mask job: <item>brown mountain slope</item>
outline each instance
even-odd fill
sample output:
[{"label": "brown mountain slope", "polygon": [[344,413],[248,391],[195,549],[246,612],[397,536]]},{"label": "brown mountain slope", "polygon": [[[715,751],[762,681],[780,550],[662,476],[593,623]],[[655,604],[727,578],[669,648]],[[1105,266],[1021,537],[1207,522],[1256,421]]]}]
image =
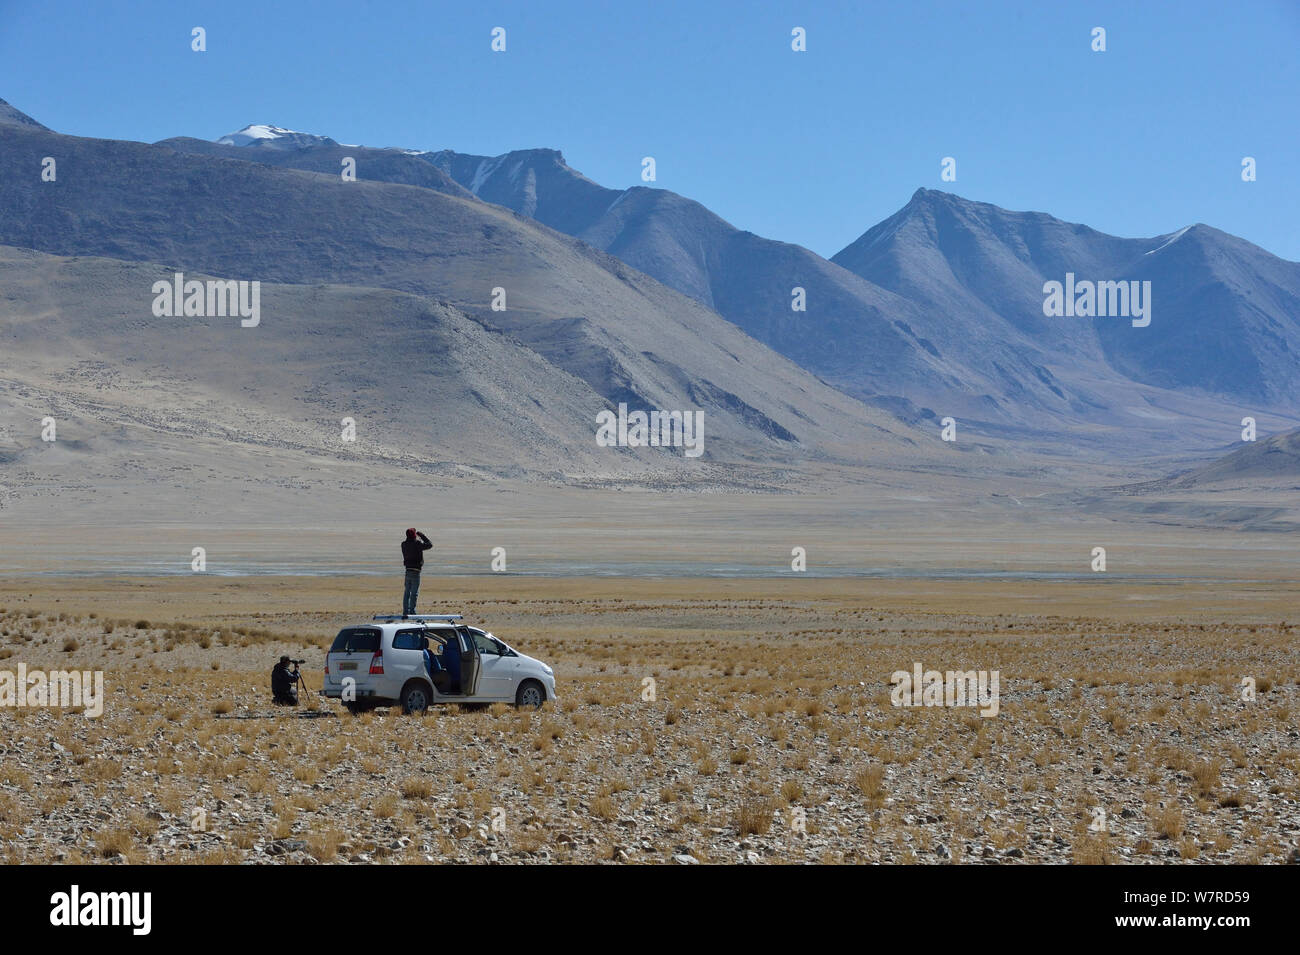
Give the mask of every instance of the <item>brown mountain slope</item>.
[{"label": "brown mountain slope", "polygon": [[[719,316],[601,252],[498,207],[417,187],[371,182],[342,183],[338,177],[176,152],[166,147],[80,138],[16,129],[0,139],[0,204],[13,212],[0,221],[0,241],[56,254],[104,256],[205,272],[225,278],[292,284],[332,283],[386,288],[444,300],[491,329],[508,333],[590,386],[603,399],[649,409],[705,410],[717,441],[732,443],[745,457],[787,464],[810,458],[858,461],[926,454],[898,421],[841,394],[747,336]],[[42,155],[59,157],[59,181],[45,184],[21,172]],[[497,287],[505,292],[507,310],[494,311],[488,306]]]}]

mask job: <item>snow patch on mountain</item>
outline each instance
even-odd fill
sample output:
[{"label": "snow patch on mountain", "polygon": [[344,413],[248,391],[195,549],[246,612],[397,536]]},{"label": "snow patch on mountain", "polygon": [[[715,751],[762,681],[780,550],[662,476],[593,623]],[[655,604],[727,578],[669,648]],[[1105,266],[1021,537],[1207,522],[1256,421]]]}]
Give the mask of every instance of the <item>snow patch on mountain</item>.
[{"label": "snow patch on mountain", "polygon": [[470,191],[474,194],[478,194],[483,185],[500,166],[509,154],[483,160],[477,168],[469,186]]},{"label": "snow patch on mountain", "polygon": [[631,190],[624,190],[623,192],[619,193],[606,209],[604,214],[607,214],[622,202],[627,197]]},{"label": "snow patch on mountain", "polygon": [[1169,239],[1159,246],[1151,250],[1143,254],[1149,255],[1159,251],[1173,243],[1193,227],[1189,225],[1173,234]]}]

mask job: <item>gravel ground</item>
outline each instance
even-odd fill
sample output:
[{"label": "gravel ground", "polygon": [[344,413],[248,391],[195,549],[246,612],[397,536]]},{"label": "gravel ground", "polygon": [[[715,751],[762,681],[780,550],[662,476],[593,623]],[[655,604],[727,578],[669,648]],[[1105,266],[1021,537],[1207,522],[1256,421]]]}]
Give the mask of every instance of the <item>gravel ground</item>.
[{"label": "gravel ground", "polygon": [[[345,618],[290,612],[246,626],[201,618],[162,624],[35,610],[40,598],[0,614],[2,668],[103,669],[106,689],[103,714],[94,719],[74,710],[4,707],[0,770],[0,853],[6,862],[405,863],[467,862],[852,863],[1276,863],[1300,861],[1300,741],[1295,628],[1281,621],[1190,622],[990,613],[890,612],[847,597],[799,599],[763,596],[741,598],[674,597],[666,603],[591,598],[484,601],[478,608],[513,643],[555,665],[561,699],[535,712],[507,707],[441,708],[419,717],[383,710],[354,717],[324,699],[295,714],[267,707],[267,670],[282,651],[309,657],[308,682],[318,687],[323,645]],[[891,673],[924,669],[999,671],[999,713],[985,717],[974,706],[893,706]]]}]

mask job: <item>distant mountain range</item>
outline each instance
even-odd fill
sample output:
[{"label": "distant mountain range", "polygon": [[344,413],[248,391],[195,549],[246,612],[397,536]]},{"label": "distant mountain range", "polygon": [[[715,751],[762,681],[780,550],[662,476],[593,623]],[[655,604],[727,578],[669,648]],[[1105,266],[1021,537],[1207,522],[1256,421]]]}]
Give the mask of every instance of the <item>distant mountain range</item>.
[{"label": "distant mountain range", "polygon": [[[1085,411],[1078,403],[1105,400],[1081,381],[1081,372],[1103,381],[1117,376],[1152,387],[1218,396],[1259,408],[1294,408],[1300,398],[1300,264],[1284,261],[1247,242],[1201,224],[1150,239],[1121,239],[1039,213],[1018,213],[928,190],[920,190],[902,211],[879,224],[832,258],[835,263],[919,305],[931,320],[926,329],[933,340],[949,328],[950,351],[957,351],[988,380],[1002,379],[997,390],[1011,397],[1022,380],[1032,402],[1044,408],[1070,407],[1072,413]],[[1151,283],[1153,299],[1150,326],[1138,329],[1122,318],[1067,319],[1044,316],[1044,282],[1065,280],[1069,273],[1081,280]],[[1005,375],[999,361],[1012,362],[1012,355],[979,344],[975,328],[1034,364],[1032,376]]]},{"label": "distant mountain range", "polygon": [[[507,378],[545,382],[524,368],[537,357],[555,369],[566,395],[555,402],[590,415],[607,406],[706,409],[716,442],[712,459],[762,467],[878,462],[936,468],[960,451],[1020,452],[1064,459],[1080,454],[1189,463],[1232,448],[1242,415],[1255,416],[1263,434],[1300,425],[1300,266],[1202,224],[1146,239],[1116,238],[1039,213],[1011,212],[939,191],[919,188],[904,207],[831,258],[737,229],[693,200],[659,188],[606,189],[569,167],[556,149],[530,149],[494,157],[354,145],[270,125],[250,126],[212,142],[179,137],[151,145],[59,135],[0,102],[0,245],[62,257],[87,256],[292,287],[306,285],[339,302],[342,286],[389,291],[404,328],[423,320],[500,337]],[[1044,314],[1045,282],[1151,283],[1151,324],[1135,328],[1128,317],[1052,317]],[[359,317],[356,334],[388,342],[391,320],[383,308]],[[550,433],[550,442],[588,442],[579,414]],[[940,418],[957,418],[964,438],[952,447],[937,441]],[[37,175],[44,156],[58,159],[58,181],[44,184]],[[76,259],[54,270],[78,288]],[[520,468],[546,457],[535,448],[509,463]],[[486,407],[477,400],[455,410],[471,419]],[[358,182],[342,182],[340,168],[353,159]],[[279,299],[305,309],[307,299],[286,290]],[[549,406],[554,397],[533,387],[535,404]],[[490,304],[498,287],[507,295],[504,311]],[[398,408],[399,382],[382,403]],[[89,344],[112,327],[84,330]],[[447,436],[473,452],[464,432]],[[791,308],[798,288],[807,310]],[[295,314],[300,334],[316,333]],[[585,449],[570,459],[590,466]]]},{"label": "distant mountain range", "polygon": [[[583,240],[694,299],[838,388],[918,423],[952,413],[992,434],[1094,438],[1142,449],[1213,445],[1233,432],[1239,412],[1276,416],[1275,427],[1293,423],[1300,398],[1300,266],[1203,224],[1144,239],[1117,238],[1040,213],[1011,212],[934,190],[918,189],[906,206],[827,261],[804,248],[739,231],[698,203],[669,191],[639,187],[621,191],[602,187],[569,167],[558,150],[532,148],[490,158],[447,151],[373,150],[263,138],[256,126],[222,140],[250,142],[254,148],[227,146],[222,154],[331,173],[350,148],[360,177],[450,191],[450,185]],[[1049,317],[1044,314],[1044,283],[1069,277],[1085,282],[1151,283],[1153,321],[1137,329],[1121,317]],[[169,139],[175,149],[212,152],[211,144]],[[792,309],[792,289],[804,289],[806,312]],[[429,181],[423,166],[434,166],[448,181]],[[1181,436],[1169,441],[1171,422],[1182,419]]]},{"label": "distant mountain range", "polygon": [[[1123,425],[1132,407],[1161,401],[1151,389],[1224,399],[1251,408],[1292,413],[1300,401],[1300,266],[1203,224],[1147,239],[1119,239],[1039,213],[1018,213],[921,188],[900,212],[869,230],[828,262],[805,249],[737,230],[699,204],[664,190],[635,188],[620,192],[602,188],[569,168],[555,150],[528,150],[491,158],[440,152],[426,156],[471,192],[590,242],[701,302],[853,395],[902,399],[993,423],[1043,430],[1070,429],[1084,423]],[[1065,280],[1068,272],[1083,280],[1152,281],[1154,321],[1142,330],[1115,318],[1067,319],[1044,316],[1044,283]],[[791,311],[791,289],[806,289],[808,313]]]},{"label": "distant mountain range", "polygon": [[[390,445],[494,473],[530,471],[600,479],[658,472],[721,485],[770,484],[772,477],[757,472],[810,464],[859,466],[870,460],[936,462],[952,453],[888,415],[836,390],[712,312],[598,250],[466,193],[453,182],[439,190],[437,166],[384,150],[394,175],[421,172],[434,186],[370,181],[343,183],[338,176],[281,167],[286,154],[309,167],[336,146],[321,143],[286,150],[183,142],[160,145],[78,138],[15,122],[0,132],[0,245],[42,253],[38,271],[49,278],[0,306],[9,333],[6,357],[24,354],[13,336],[46,323],[60,348],[39,352],[54,361],[43,380],[50,388],[78,362],[113,356],[116,362],[150,371],[155,380],[209,380],[220,404],[239,405],[256,382],[280,378],[322,398],[316,415],[373,414]],[[210,322],[205,351],[192,348],[190,322],[153,316],[151,285],[175,272],[267,284],[263,325],[253,333],[234,321]],[[595,415],[624,403],[630,410],[701,411],[706,415],[704,465],[728,465],[730,471],[684,470],[680,448],[597,450]],[[133,292],[118,285],[98,296],[106,259],[120,262],[113,274],[139,276]],[[40,182],[45,156],[57,157],[57,181]],[[338,287],[400,293],[349,298]],[[338,302],[366,302],[345,322]],[[305,341],[319,354],[314,366],[298,350]],[[237,372],[211,374],[233,359],[245,363]],[[505,310],[491,308],[497,288],[505,292]],[[469,358],[495,355],[490,371]],[[364,171],[368,153],[350,146]],[[445,338],[460,347],[432,347],[430,341]],[[369,396],[343,402],[338,393]],[[23,367],[3,369],[21,378]]]}]

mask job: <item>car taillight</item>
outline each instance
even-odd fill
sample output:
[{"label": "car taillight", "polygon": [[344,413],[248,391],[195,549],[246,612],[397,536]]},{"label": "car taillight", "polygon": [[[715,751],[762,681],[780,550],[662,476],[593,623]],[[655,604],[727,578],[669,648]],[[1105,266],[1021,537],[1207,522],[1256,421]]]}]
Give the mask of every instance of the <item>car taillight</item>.
[{"label": "car taillight", "polygon": [[329,671],[329,652],[327,652],[325,657],[324,672],[326,677],[328,677]]},{"label": "car taillight", "polygon": [[382,651],[376,649],[371,661],[369,671],[370,675],[383,675],[384,671]]}]

